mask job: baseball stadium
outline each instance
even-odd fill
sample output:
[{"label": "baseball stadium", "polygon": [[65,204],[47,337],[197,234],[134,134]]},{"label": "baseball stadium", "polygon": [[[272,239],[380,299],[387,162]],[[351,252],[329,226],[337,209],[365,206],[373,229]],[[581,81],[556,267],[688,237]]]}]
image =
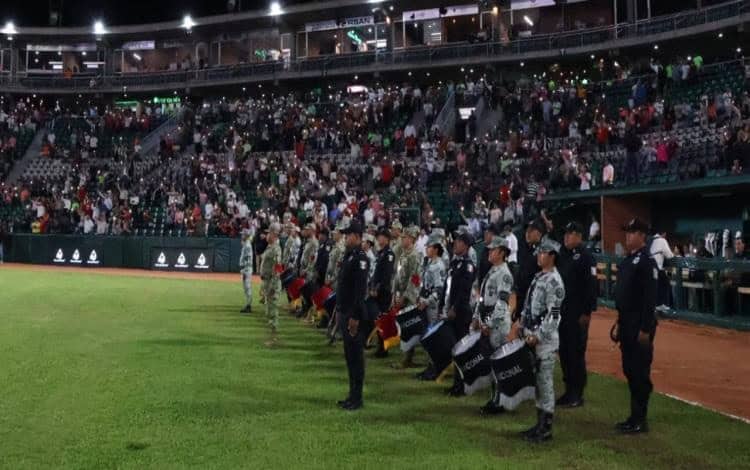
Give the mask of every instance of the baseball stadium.
[{"label": "baseball stadium", "polygon": [[750,154],[750,0],[487,0],[446,3],[422,0],[132,1],[4,0],[0,6],[0,468],[457,469],[750,469]]}]

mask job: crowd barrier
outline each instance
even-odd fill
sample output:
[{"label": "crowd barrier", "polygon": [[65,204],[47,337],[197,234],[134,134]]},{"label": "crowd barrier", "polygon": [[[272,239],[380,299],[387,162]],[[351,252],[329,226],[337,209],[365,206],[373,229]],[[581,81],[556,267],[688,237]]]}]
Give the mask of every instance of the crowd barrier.
[{"label": "crowd barrier", "polygon": [[112,268],[131,268],[173,271],[214,272],[238,272],[241,247],[239,239],[214,238],[136,237],[112,236],[47,235],[15,234],[10,237],[8,244],[5,248],[6,260],[11,262],[87,268],[107,267]]}]

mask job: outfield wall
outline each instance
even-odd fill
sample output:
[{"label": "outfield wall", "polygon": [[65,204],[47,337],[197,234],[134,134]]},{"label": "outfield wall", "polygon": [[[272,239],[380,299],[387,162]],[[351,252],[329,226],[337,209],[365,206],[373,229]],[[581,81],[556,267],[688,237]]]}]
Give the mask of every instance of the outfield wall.
[{"label": "outfield wall", "polygon": [[84,268],[106,267],[115,268],[131,268],[173,271],[214,272],[239,272],[238,268],[241,247],[239,239],[215,238],[136,237],[106,236],[51,235],[15,234],[10,237],[9,246],[5,247],[6,260],[12,262],[51,265],[76,266]]}]

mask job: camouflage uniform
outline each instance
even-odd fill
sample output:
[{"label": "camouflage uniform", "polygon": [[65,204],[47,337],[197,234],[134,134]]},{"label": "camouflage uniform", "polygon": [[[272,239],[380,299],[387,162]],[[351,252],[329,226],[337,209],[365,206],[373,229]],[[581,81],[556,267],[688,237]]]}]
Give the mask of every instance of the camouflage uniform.
[{"label": "camouflage uniform", "polygon": [[561,278],[556,268],[548,272],[542,271],[536,274],[529,289],[521,315],[521,321],[524,336],[534,336],[538,338],[538,342],[535,348],[535,352],[538,363],[536,375],[537,401],[537,408],[548,414],[554,414],[555,398],[553,384],[553,377],[556,353],[559,346],[558,326],[560,321],[560,309],[565,296],[565,289]]},{"label": "camouflage uniform", "polygon": [[282,255],[282,264],[287,268],[295,266],[296,257],[300,247],[300,241],[299,237],[295,235],[288,237],[284,245]]},{"label": "camouflage uniform", "polygon": [[327,265],[325,284],[335,289],[337,285],[338,275],[345,250],[344,238],[340,238],[339,242],[335,243],[329,255],[328,266]]},{"label": "camouflage uniform", "polygon": [[[426,311],[428,320],[428,324],[432,325],[438,321],[439,315],[439,306],[443,288],[446,279],[447,273],[445,265],[441,258],[437,257],[432,259],[429,259],[422,272],[422,287],[420,292],[419,301],[424,302],[427,306]],[[434,244],[440,244],[440,241],[434,237],[431,237],[426,246],[431,246]]]},{"label": "camouflage uniform", "polygon": [[488,326],[490,330],[490,341],[494,349],[499,348],[506,342],[506,338],[510,331],[511,325],[510,311],[508,303],[513,286],[513,278],[506,262],[499,265],[493,266],[485,277],[481,285],[479,301],[476,306],[473,318]]},{"label": "camouflage uniform", "polygon": [[[418,301],[421,285],[421,269],[422,261],[420,256],[413,247],[407,251],[405,250],[401,251],[401,255],[397,258],[398,266],[395,284],[395,291],[401,298],[404,306],[413,305]],[[409,233],[415,239],[418,234],[418,228],[414,227],[410,227],[410,231],[416,228],[417,233]]]},{"label": "camouflage uniform", "polygon": [[266,314],[269,326],[274,334],[278,328],[278,310],[276,302],[276,295],[281,291],[281,284],[279,275],[276,271],[276,267],[281,264],[281,250],[277,241],[268,246],[261,257],[260,272],[262,283],[262,289],[265,300]]},{"label": "camouflage uniform", "polygon": [[252,304],[252,286],[253,264],[253,250],[252,237],[248,235],[244,241],[242,247],[239,264],[241,270],[244,292],[246,299],[246,308],[249,309]]},{"label": "camouflage uniform", "polygon": [[[316,276],[315,263],[319,246],[319,242],[313,233],[307,240],[303,251],[300,266],[300,275],[304,277],[307,282],[315,282]],[[306,227],[310,230],[312,228]],[[314,230],[313,226],[312,230]]]}]

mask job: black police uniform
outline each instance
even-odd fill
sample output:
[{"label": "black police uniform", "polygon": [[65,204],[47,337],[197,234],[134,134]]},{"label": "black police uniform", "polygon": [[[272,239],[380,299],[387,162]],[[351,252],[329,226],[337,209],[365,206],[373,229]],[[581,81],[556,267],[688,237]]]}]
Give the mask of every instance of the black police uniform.
[{"label": "black police uniform", "polygon": [[376,264],[374,273],[370,282],[370,290],[375,291],[376,295],[374,298],[380,313],[385,312],[390,308],[392,301],[392,281],[395,268],[395,256],[390,246],[387,245],[377,253]]},{"label": "black police uniform", "polygon": [[596,274],[596,263],[590,252],[582,244],[570,250],[562,246],[559,256],[558,270],[563,280],[566,295],[561,308],[561,321],[559,327],[559,335],[560,339],[559,354],[566,390],[564,397],[570,403],[582,400],[587,378],[585,357],[588,335],[588,327],[581,327],[579,320],[583,315],[589,315],[596,310],[598,289]]},{"label": "black police uniform", "polygon": [[[649,397],[653,387],[650,377],[650,373],[653,356],[653,344],[657,323],[655,314],[658,272],[656,263],[650,256],[646,246],[626,257],[618,267],[616,290],[616,307],[618,311],[618,325],[623,371],[628,381],[631,397],[631,414],[628,422],[632,425],[640,425],[646,422]],[[639,331],[649,333],[650,341],[645,347],[638,342]]]},{"label": "black police uniform", "polygon": [[527,243],[524,237],[521,237],[517,254],[518,264],[518,270],[515,284],[516,288],[518,310],[516,313],[520,313],[521,306],[525,305],[525,299],[529,288],[536,274],[540,270],[535,252],[538,243],[532,244]]},{"label": "black police uniform", "polygon": [[324,242],[319,245],[319,248],[317,253],[315,267],[318,285],[322,285],[325,283],[325,279],[331,248],[332,250],[332,241],[329,237]]},{"label": "black police uniform", "polygon": [[[470,300],[472,287],[476,274],[476,269],[473,263],[467,255],[462,256],[455,256],[451,262],[448,276],[451,280],[450,291],[448,294],[448,299],[449,303],[445,305],[443,311],[447,313],[452,309],[455,313],[455,318],[447,322],[452,326],[458,341],[469,333],[473,313],[470,306]],[[454,375],[454,384],[450,392],[456,394],[461,394],[462,388],[462,381],[457,371]]]},{"label": "black police uniform", "polygon": [[369,261],[367,256],[359,246],[345,252],[338,277],[337,296],[337,309],[341,319],[339,323],[344,341],[344,351],[349,377],[349,393],[348,400],[351,404],[362,405],[362,391],[365,373],[364,354],[365,335],[370,331],[365,332],[361,323],[357,335],[351,336],[348,330],[348,323],[351,318],[361,322],[366,316],[365,302],[367,294],[367,281],[369,270]]}]

